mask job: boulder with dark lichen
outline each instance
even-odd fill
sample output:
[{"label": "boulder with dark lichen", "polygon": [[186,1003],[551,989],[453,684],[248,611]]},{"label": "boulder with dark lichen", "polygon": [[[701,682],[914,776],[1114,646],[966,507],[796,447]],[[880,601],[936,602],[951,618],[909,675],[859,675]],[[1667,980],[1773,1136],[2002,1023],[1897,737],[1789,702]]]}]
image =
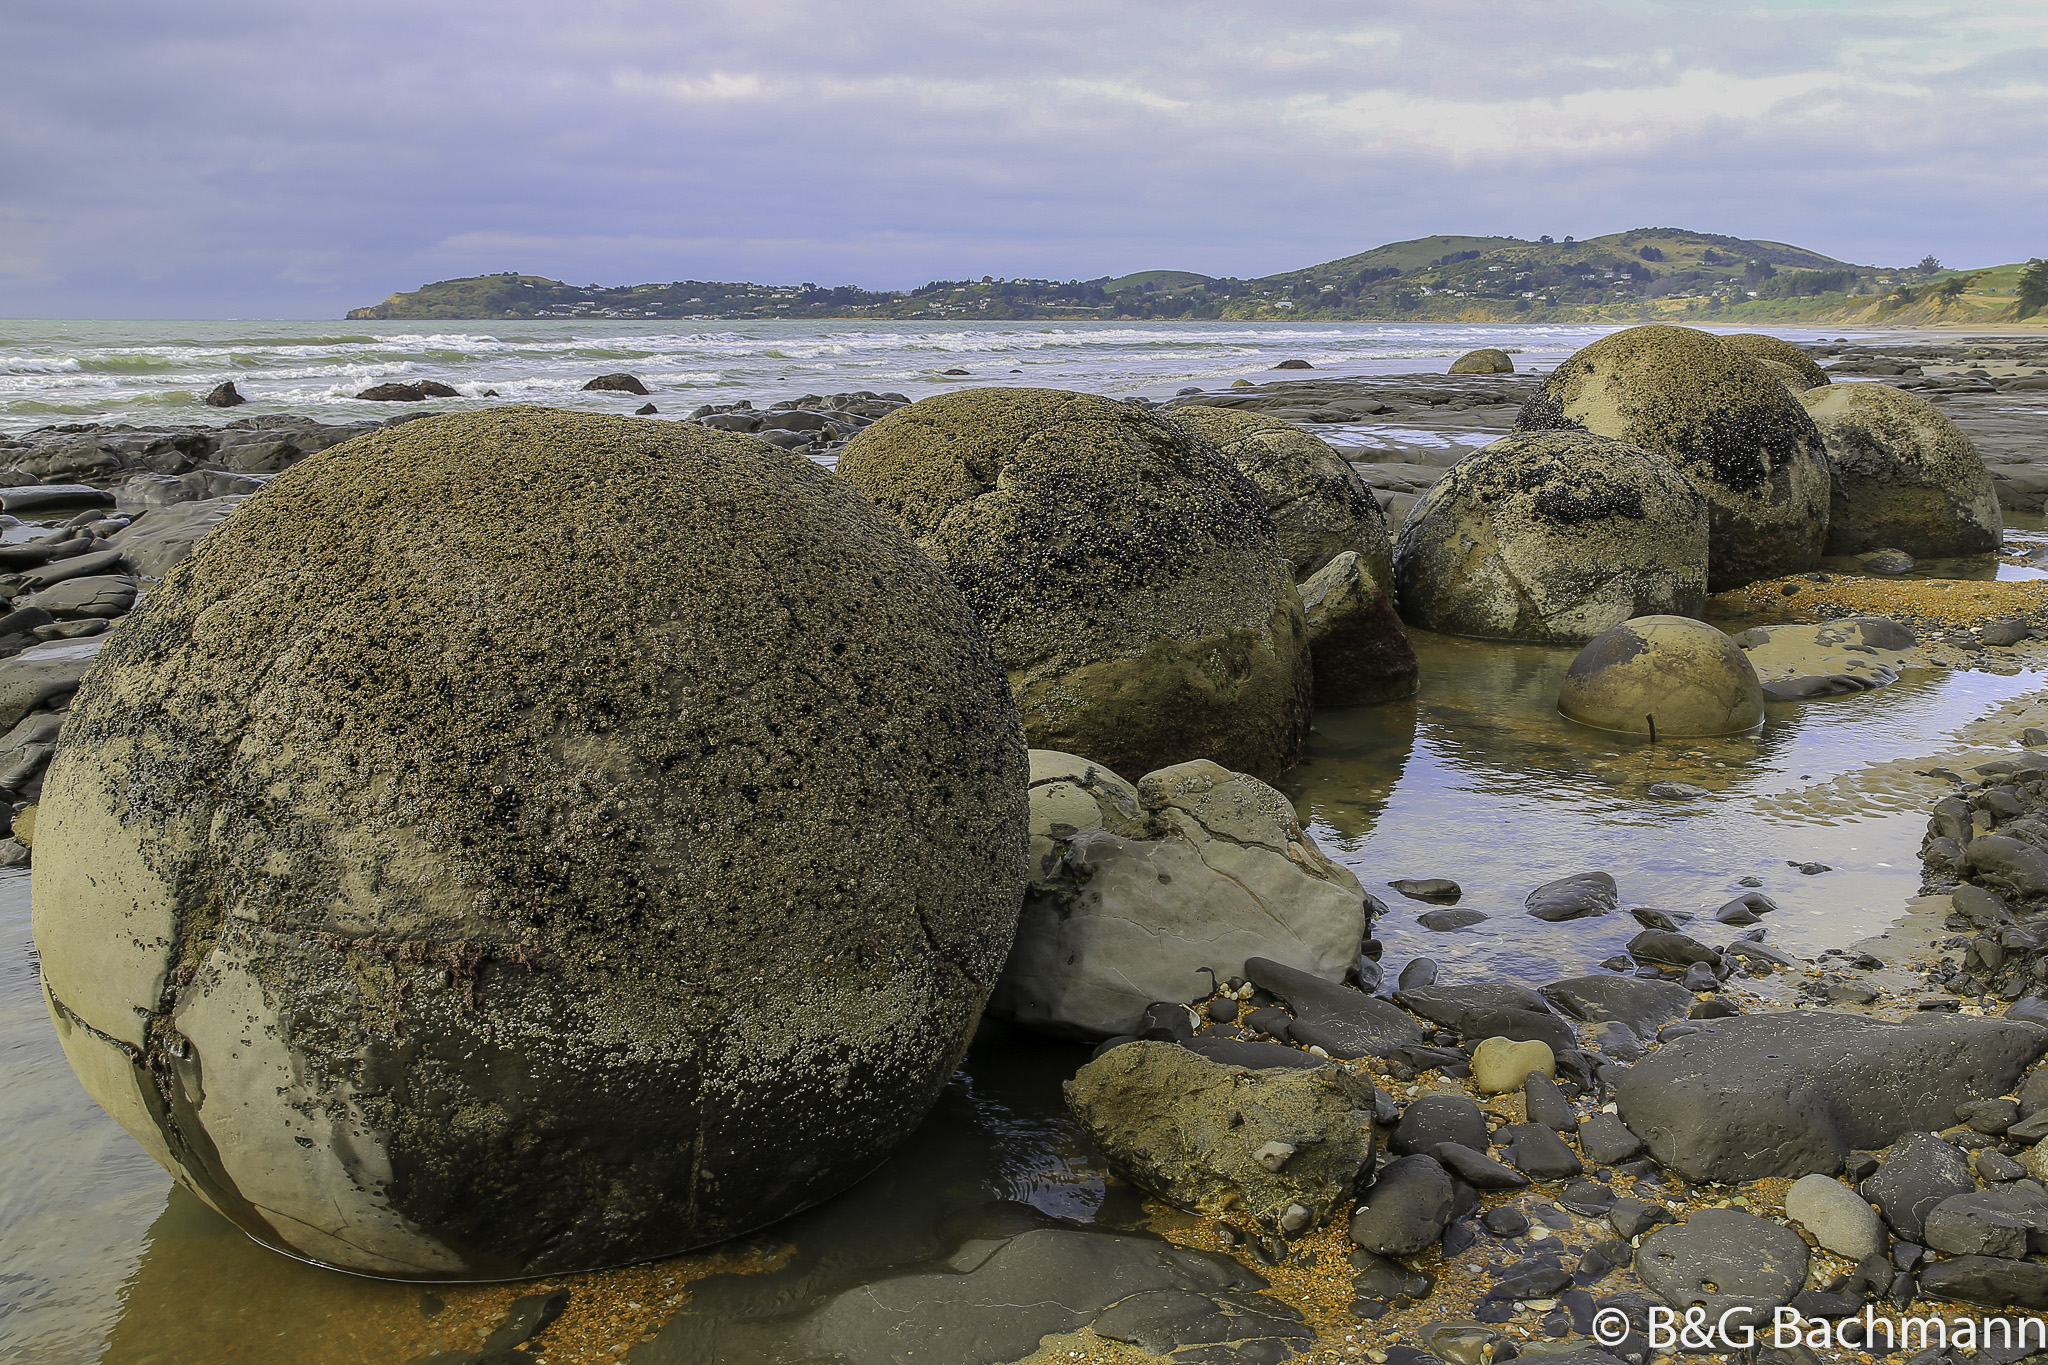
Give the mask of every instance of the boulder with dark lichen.
[{"label": "boulder with dark lichen", "polygon": [[1296,761],[1313,697],[1305,621],[1263,495],[1206,440],[1166,417],[1103,397],[1043,389],[987,387],[931,398],[881,417],[846,445],[838,474],[894,518],[958,583],[1008,672],[1033,747],[1084,754],[1114,771],[1141,773],[1198,757],[1269,779]]},{"label": "boulder with dark lichen", "polygon": [[631,419],[505,408],[405,423],[307,458],[212,531],[112,636],[74,703],[39,809],[34,921],[48,1002],[66,1052],[89,1091],[157,1160],[258,1241],[334,1267],[397,1278],[497,1278],[595,1268],[667,1254],[772,1222],[854,1182],[924,1118],[962,1054],[1011,942],[1023,883],[1027,759],[1004,677],[956,588],[885,518],[820,467],[739,436]]},{"label": "boulder with dark lichen", "polygon": [[1797,397],[1746,354],[1708,333],[1682,327],[1646,324],[1611,334],[1577,352],[1554,370],[1517,418],[1518,431],[1579,429],[1633,444],[1671,460],[1707,499],[1710,516],[1709,592],[1815,568],[1828,534],[1829,475],[1819,433]]},{"label": "boulder with dark lichen", "polygon": [[1831,382],[1827,372],[1810,353],[1790,341],[1767,334],[1730,334],[1719,337],[1722,342],[1760,361],[1769,361],[1788,368],[1797,376],[1801,390],[1828,386]]},{"label": "boulder with dark lichen", "polygon": [[1884,384],[1848,384],[1811,390],[1799,398],[1821,432],[1832,473],[1831,513],[1827,552],[1847,556],[1888,548],[1924,559],[1994,554],[2003,540],[2002,518],[1992,477],[1968,436],[1938,407],[1915,395]]},{"label": "boulder with dark lichen", "polygon": [[1577,431],[1548,431],[1507,436],[1464,459],[1430,489],[1408,516],[1395,550],[1399,608],[1410,623],[1431,630],[1475,637],[1582,643],[1630,618],[1648,615],[1697,615],[1704,606],[1708,556],[1707,501],[1669,461],[1631,445]]}]

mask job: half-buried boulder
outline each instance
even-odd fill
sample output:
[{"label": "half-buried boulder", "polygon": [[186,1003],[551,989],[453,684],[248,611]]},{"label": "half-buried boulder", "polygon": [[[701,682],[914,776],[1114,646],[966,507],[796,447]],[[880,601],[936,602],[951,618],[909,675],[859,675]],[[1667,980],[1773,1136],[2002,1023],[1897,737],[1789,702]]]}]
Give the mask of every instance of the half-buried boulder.
[{"label": "half-buried boulder", "polygon": [[1504,351],[1497,348],[1482,348],[1467,353],[1457,358],[1449,367],[1448,374],[1507,374],[1515,372],[1511,357]]},{"label": "half-buried boulder", "polygon": [[1445,633],[1490,638],[1582,643],[1634,616],[1699,614],[1704,605],[1708,564],[1708,512],[1705,500],[1671,462],[1634,446],[1576,430],[1513,434],[1470,455],[1428,490],[1402,527],[1394,553],[1398,604],[1410,624]]},{"label": "half-buried boulder", "polygon": [[1268,778],[1295,762],[1313,701],[1303,613],[1261,493],[1234,465],[1186,427],[1132,405],[1086,394],[1022,388],[966,390],[921,401],[881,417],[846,445],[837,467],[842,478],[896,519],[958,582],[1007,670],[1033,746],[1086,755],[1116,771],[1140,773],[1198,757]]},{"label": "half-buried boulder", "polygon": [[1889,548],[1922,558],[1985,555],[1997,551],[2003,536],[2002,518],[1992,478],[1969,437],[1938,407],[1915,395],[1884,384],[1864,383],[1813,389],[1799,399],[1820,429],[1832,473],[1832,501],[1826,552],[1842,556]]},{"label": "half-buried boulder", "polygon": [[1519,431],[1579,429],[1633,444],[1670,459],[1706,498],[1710,512],[1709,591],[1717,592],[1815,567],[1827,536],[1830,479],[1819,433],[1797,397],[1746,354],[1705,332],[1675,326],[1643,325],[1608,335],[1577,352],[1554,370],[1516,419]]},{"label": "half-buried boulder", "polygon": [[1351,872],[1325,857],[1299,826],[1287,798],[1258,780],[1200,761],[1154,772],[1134,787],[1103,766],[1072,755],[1035,749],[1030,756],[1030,884],[1014,946],[989,1012],[1056,1035],[1095,1039],[1134,1032],[1151,1002],[1195,999],[1212,989],[1214,978],[1245,974],[1247,958],[1271,958],[1335,984],[1354,966],[1368,928],[1365,893]]},{"label": "half-buried boulder", "polygon": [[35,926],[48,1005],[79,1078],[149,1153],[256,1240],[332,1267],[404,1279],[513,1277],[617,1265],[728,1237],[824,1199],[869,1171],[930,1109],[962,1055],[1011,940],[1024,878],[1026,751],[1002,673],[953,584],[884,517],[819,467],[741,436],[623,418],[508,408],[414,421],[307,458],[209,533],[114,634],[74,703],[38,812]]},{"label": "half-buried boulder", "polygon": [[1719,337],[1723,343],[1760,361],[1768,361],[1791,370],[1798,378],[1801,390],[1828,386],[1832,382],[1827,372],[1811,354],[1794,343],[1768,334],[1729,334]]},{"label": "half-buried boulder", "polygon": [[1731,638],[1713,626],[1681,616],[1656,615],[1623,622],[1586,645],[1573,660],[1560,693],[1559,708],[1566,717],[1597,728],[1646,736],[1697,737],[1737,733],[1755,727],[1763,717],[1763,694],[1756,670]]}]

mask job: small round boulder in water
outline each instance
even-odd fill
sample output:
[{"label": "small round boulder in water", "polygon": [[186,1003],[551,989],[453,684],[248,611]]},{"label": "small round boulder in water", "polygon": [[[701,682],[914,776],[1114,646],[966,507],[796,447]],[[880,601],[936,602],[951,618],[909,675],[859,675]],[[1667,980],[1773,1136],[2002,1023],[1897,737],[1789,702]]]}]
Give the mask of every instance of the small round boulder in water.
[{"label": "small round boulder in water", "polygon": [[1567,718],[1602,729],[1657,738],[1714,736],[1749,730],[1763,719],[1763,696],[1757,673],[1746,655],[1724,631],[1683,616],[1653,615],[1624,622],[1589,642],[1573,660],[1560,694],[1559,709]]},{"label": "small round boulder in water", "polygon": [[1400,611],[1411,624],[1439,632],[1487,638],[1580,643],[1629,618],[1657,614],[1697,614],[1704,606],[1708,550],[1708,514],[1704,498],[1670,462],[1637,447],[1577,430],[1513,434],[1460,460],[1412,509],[1400,534],[1395,557]]},{"label": "small round boulder in water", "polygon": [[1827,550],[1843,556],[1890,548],[1924,559],[1993,554],[2003,541],[2003,520],[1991,475],[1967,434],[1940,409],[1918,396],[1884,384],[1866,383],[1813,389],[1799,397],[1822,434],[1832,474],[1832,505]]},{"label": "small round boulder in water", "polygon": [[1706,332],[1668,325],[1645,325],[1618,331],[1581,349],[1551,373],[1517,418],[1517,430],[1581,429],[1636,445],[1671,460],[1707,498],[1710,514],[1709,591],[1716,592],[1816,567],[1827,534],[1829,476],[1819,433],[1797,397],[1750,356]]},{"label": "small round boulder in water", "polygon": [[67,1055],[89,1091],[159,1162],[259,1242],[361,1274],[420,1279],[532,1276],[632,1262],[734,1235],[822,1200],[865,1174],[926,1115],[959,1060],[1012,942],[1024,881],[1028,762],[1006,682],[960,593],[891,523],[823,468],[740,435],[635,419],[506,408],[391,427],[307,458],[229,516],[125,621],[78,693],[42,795],[33,914],[47,1000]]},{"label": "small round boulder in water", "polygon": [[1448,370],[1449,374],[1507,374],[1515,372],[1511,357],[1505,352],[1496,348],[1482,348],[1464,354],[1452,363]]}]

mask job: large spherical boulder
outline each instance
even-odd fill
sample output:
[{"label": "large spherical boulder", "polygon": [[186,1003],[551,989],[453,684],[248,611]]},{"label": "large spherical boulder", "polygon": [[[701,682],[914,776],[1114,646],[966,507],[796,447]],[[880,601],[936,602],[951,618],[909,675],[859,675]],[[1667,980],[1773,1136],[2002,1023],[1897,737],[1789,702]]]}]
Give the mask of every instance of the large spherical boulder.
[{"label": "large spherical boulder", "polygon": [[1708,499],[1710,516],[1709,590],[1715,592],[1815,567],[1827,535],[1828,472],[1818,432],[1798,400],[1770,373],[1716,336],[1688,328],[1651,324],[1622,330],[1581,349],[1551,373],[1517,418],[1518,430],[1581,429],[1636,445],[1672,460]]},{"label": "large spherical boulder", "polygon": [[857,1180],[924,1117],[963,1052],[1012,939],[1024,881],[1027,757],[1002,672],[953,584],[884,517],[819,467],[741,436],[629,419],[512,408],[416,421],[310,456],[216,528],[119,629],[78,694],[41,805],[33,918],[48,1002],[68,1056],[89,1090],[165,1167],[253,1237],[297,1256],[374,1276],[463,1279],[574,1271],[669,1253],[776,1220]]},{"label": "large spherical boulder", "polygon": [[1447,370],[1451,374],[1507,374],[1515,372],[1511,357],[1504,351],[1497,348],[1482,348],[1467,353],[1456,359]]},{"label": "large spherical boulder", "polygon": [[1730,334],[1721,336],[1722,342],[1756,359],[1769,361],[1791,368],[1803,382],[1801,388],[1823,387],[1832,383],[1828,373],[1808,351],[1785,339],[1767,334]]},{"label": "large spherical boulder", "polygon": [[1562,714],[1596,728],[1657,738],[1714,736],[1750,730],[1762,720],[1763,696],[1757,673],[1742,649],[1726,634],[1704,622],[1673,615],[1651,615],[1620,624],[1587,644],[1571,663],[1558,701]]},{"label": "large spherical boulder", "polygon": [[1708,554],[1708,513],[1705,499],[1670,462],[1635,446],[1576,430],[1512,434],[1469,455],[1432,487],[1410,513],[1398,541],[1395,559],[1400,610],[1412,624],[1444,633],[1491,638],[1581,643],[1632,617],[1663,614],[1697,615],[1704,607]]},{"label": "large spherical boulder", "polygon": [[1325,442],[1291,422],[1251,412],[1191,404],[1172,408],[1164,415],[1209,441],[1241,470],[1260,493],[1273,519],[1280,546],[1298,582],[1306,579],[1343,552],[1355,551],[1378,582],[1390,587],[1391,536],[1382,510],[1368,487],[1340,454]]},{"label": "large spherical boulder", "polygon": [[1260,491],[1232,463],[1189,429],[1137,406],[1083,393],[991,387],[930,398],[881,417],[845,446],[837,468],[842,478],[899,522],[958,583],[1007,669],[1032,746],[1084,754],[1116,770],[1140,773],[1197,757],[1270,778],[1295,762],[1312,706],[1312,680],[1301,606]]},{"label": "large spherical boulder", "polygon": [[1969,437],[1936,406],[1919,397],[1884,384],[1860,382],[1810,390],[1799,398],[1821,431],[1832,472],[1832,504],[1827,552],[1846,555],[1893,547],[1915,557],[1934,558],[1991,554],[2003,541],[2003,522],[1991,477]]}]

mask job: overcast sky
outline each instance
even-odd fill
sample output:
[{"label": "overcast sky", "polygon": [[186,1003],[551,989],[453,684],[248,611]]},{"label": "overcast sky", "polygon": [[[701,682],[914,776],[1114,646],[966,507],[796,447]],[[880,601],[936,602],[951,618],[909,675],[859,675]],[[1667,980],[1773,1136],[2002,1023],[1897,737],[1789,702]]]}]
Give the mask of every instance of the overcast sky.
[{"label": "overcast sky", "polygon": [[1859,263],[1990,264],[2048,254],[2048,3],[2038,0],[1721,4],[1570,0],[1432,0],[1426,3],[832,0],[6,0],[0,7],[0,316],[322,317],[434,279],[512,269],[583,284],[695,278],[901,287],[961,275],[1088,277],[1160,266],[1250,277],[1429,233],[1591,236],[1637,226],[1677,226],[1791,242]]}]

